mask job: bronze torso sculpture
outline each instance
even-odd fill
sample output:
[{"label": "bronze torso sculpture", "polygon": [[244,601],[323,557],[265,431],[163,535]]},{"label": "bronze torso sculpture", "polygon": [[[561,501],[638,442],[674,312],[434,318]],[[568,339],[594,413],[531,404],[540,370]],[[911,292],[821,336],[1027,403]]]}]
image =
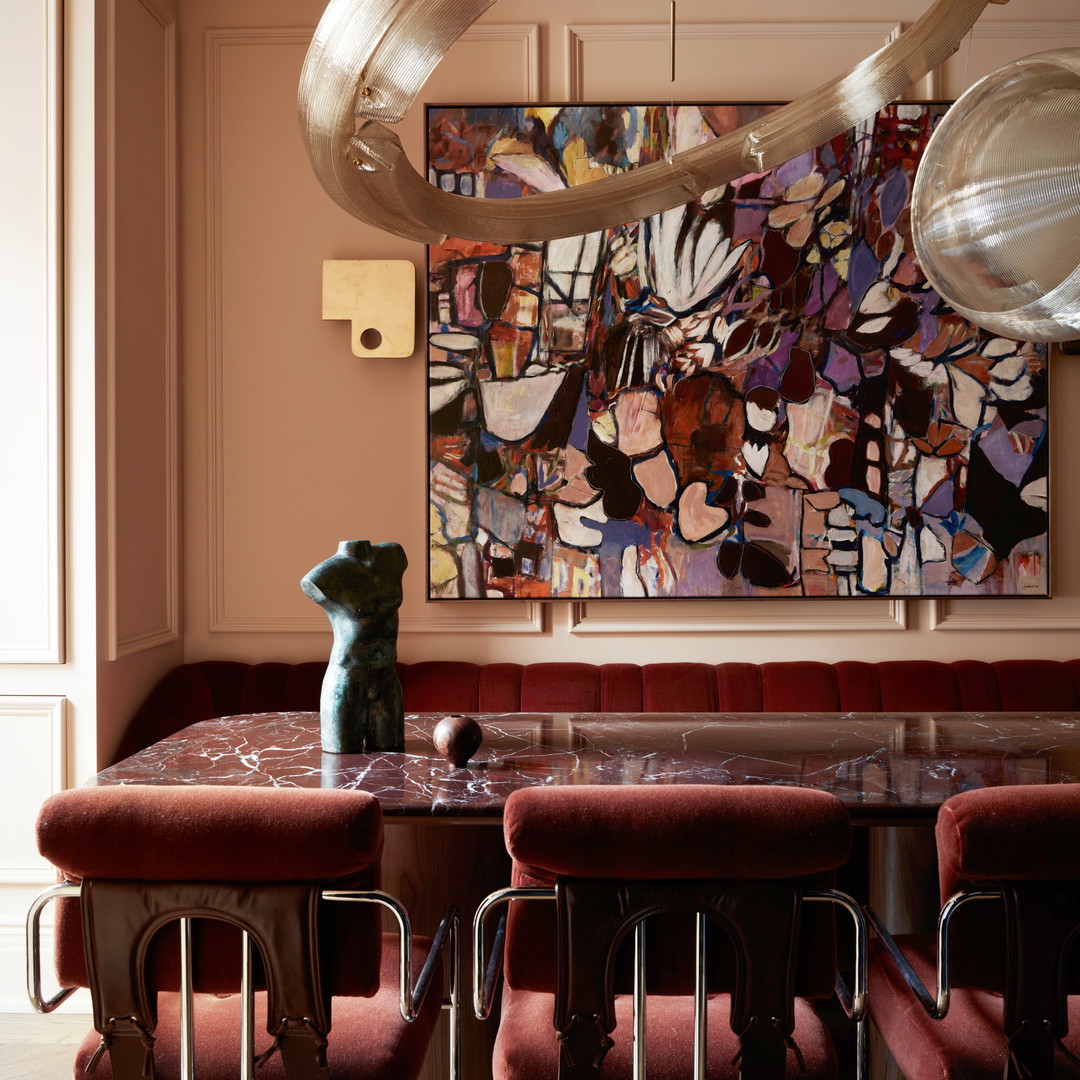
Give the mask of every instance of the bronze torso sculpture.
[{"label": "bronze torso sculpture", "polygon": [[402,578],[408,561],[401,545],[355,540],[341,542],[336,554],[314,567],[301,581],[301,589],[327,612],[334,635],[333,647],[322,688],[320,704],[322,748],[329,753],[357,753],[367,751],[401,751],[404,747],[402,691],[396,668],[397,611],[403,599]]}]

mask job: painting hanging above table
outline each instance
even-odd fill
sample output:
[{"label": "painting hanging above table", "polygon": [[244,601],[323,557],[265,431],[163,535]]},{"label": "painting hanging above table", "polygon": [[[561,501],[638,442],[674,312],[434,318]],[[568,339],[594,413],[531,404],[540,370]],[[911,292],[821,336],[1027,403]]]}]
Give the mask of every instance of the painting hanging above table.
[{"label": "painting hanging above table", "polygon": [[[929,287],[912,252],[908,203],[918,157],[945,105],[891,105],[861,126],[776,169],[740,178],[683,207],[603,232],[513,247],[452,238],[429,248],[429,595],[434,599],[510,598],[1044,596],[1049,593],[1047,347],[997,338],[956,316]],[[518,198],[582,183],[658,159],[747,123],[770,106],[428,106],[428,177],[445,190],[473,197]]]}]

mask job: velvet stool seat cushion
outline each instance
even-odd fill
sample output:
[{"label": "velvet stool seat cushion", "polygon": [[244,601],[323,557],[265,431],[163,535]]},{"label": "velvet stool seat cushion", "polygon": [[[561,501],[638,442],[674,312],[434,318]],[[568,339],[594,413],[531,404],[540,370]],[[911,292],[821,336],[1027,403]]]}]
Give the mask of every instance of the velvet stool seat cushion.
[{"label": "velvet stool seat cushion", "polygon": [[[37,826],[39,851],[71,882],[91,879],[169,881],[317,881],[355,889],[378,888],[383,837],[381,811],[377,799],[360,791],[188,785],[166,786],[132,785],[73,789],[50,797],[40,809]],[[377,991],[381,925],[378,911],[370,905],[336,904],[324,910],[324,933],[337,944],[323,953],[324,974],[335,994],[369,995]],[[241,935],[231,926],[204,920],[196,925],[195,989],[216,994],[237,991]],[[78,902],[62,900],[57,904],[56,967],[60,986],[88,986]],[[168,991],[180,987],[176,924],[164,928],[151,945],[149,964],[153,984]],[[367,959],[343,963],[343,955]]]},{"label": "velvet stool seat cushion", "polygon": [[1054,784],[1004,787],[965,792],[947,800],[941,808],[936,828],[940,885],[943,899],[955,892],[989,880],[1080,880],[1080,784]]},{"label": "velvet stool seat cushion", "polygon": [[[516,790],[507,800],[504,816],[505,843],[512,859],[511,883],[516,886],[554,886],[557,875],[636,880],[665,879],[764,880],[795,877],[811,888],[831,888],[835,869],[848,860],[851,827],[843,804],[829,793],[802,788],[770,786],[644,785],[623,787],[531,788]],[[504,969],[506,988],[555,991],[556,923],[554,905],[541,901],[520,901],[509,906]],[[807,930],[800,939],[797,993],[824,998],[833,993],[835,965],[834,921],[831,906],[817,904],[803,913]],[[690,941],[673,933],[669,920],[659,941],[650,936],[648,956],[662,958],[667,946],[685,952]],[[667,992],[686,985],[684,977],[658,983]],[[664,969],[662,960],[650,969]]]},{"label": "velvet stool seat cushion", "polygon": [[[908,1080],[995,1080],[1003,1074],[1007,1054],[1004,1030],[1005,945],[1006,929],[1003,903],[976,900],[958,910],[952,920],[950,958],[950,1008],[944,1020],[934,1021],[925,1012],[877,940],[871,946],[868,1005],[871,1018]],[[1000,787],[972,790],[950,798],[940,808],[935,830],[941,903],[960,891],[994,890],[1006,882],[1080,882],[1080,784]],[[930,936],[898,935],[896,941],[931,994],[936,987],[936,943]],[[1066,1050],[1080,1056],[1080,996],[1068,999],[1069,1034],[1063,1040]],[[1059,1052],[1055,1060],[1055,1076],[1080,1077],[1080,1068]]]},{"label": "velvet stool seat cushion", "polygon": [[227,881],[329,880],[350,878],[376,867],[383,847],[381,812],[377,799],[363,792],[311,789],[196,785],[119,785],[72,789],[48,798],[39,812],[37,827],[39,851],[70,878]]},{"label": "velvet stool seat cushion", "polygon": [[[1080,881],[1080,784],[1057,784],[989,788],[965,792],[946,801],[940,810],[935,832],[938,852],[939,893],[942,904],[956,892],[995,887],[999,881]],[[973,904],[956,916],[951,960],[955,980],[995,990],[1003,990],[1005,926],[1001,904]]]},{"label": "velvet stool seat cushion", "polygon": [[[936,1021],[928,1016],[889,959],[883,956],[879,940],[872,943],[867,1002],[873,1022],[907,1080],[999,1080],[1003,1076],[1007,1053],[1003,1030],[1003,999],[1000,993],[968,986],[954,987],[950,996],[950,1009],[944,1020]],[[895,938],[926,987],[936,987],[936,950],[933,938],[923,935],[900,935]],[[1080,1057],[1080,998],[1069,999],[1068,1011],[1070,1032],[1063,1041],[1067,1051]],[[1059,1053],[1055,1062],[1055,1077],[1080,1077],[1080,1070]]]},{"label": "velvet stool seat cushion", "polygon": [[[506,990],[503,995],[499,1030],[494,1051],[492,1073],[494,1080],[557,1080],[560,1048],[553,1029],[554,995],[536,991]],[[648,1076],[673,1080],[693,1080],[692,1003],[690,996],[649,996],[647,1007]],[[800,999],[795,1002],[796,1024],[792,1038],[804,1062],[791,1052],[786,1059],[788,1080],[833,1080],[838,1074],[837,1060],[830,1037],[810,1002]],[[730,995],[717,993],[708,999],[707,1076],[712,1080],[735,1080],[739,1067],[732,1063],[738,1051],[738,1041],[729,1027]],[[615,1044],[603,1061],[604,1080],[632,1080],[632,998],[626,994],[616,996],[617,1025],[612,1035]]]},{"label": "velvet stool seat cushion", "polygon": [[[132,882],[137,889],[178,890],[188,883],[221,884],[225,895],[255,896],[261,888],[292,882],[308,887],[366,891],[378,888],[383,838],[381,809],[375,797],[360,791],[227,786],[132,786],[73,789],[48,798],[38,815],[38,848],[66,880],[95,883]],[[328,1056],[335,1079],[382,1077],[413,1080],[422,1065],[442,1004],[442,971],[439,962],[418,1019],[409,1025],[399,1015],[398,935],[381,932],[381,909],[373,904],[321,900],[317,912],[319,985],[331,996]],[[196,917],[193,926],[197,1074],[201,1080],[235,1078],[239,1067],[241,935],[238,927],[211,917]],[[161,928],[151,940],[144,965],[147,985],[158,1004],[154,1066],[160,1080],[179,1075],[179,935],[174,921]],[[58,901],[58,975],[62,986],[89,986],[79,900]],[[265,992],[256,996],[256,1052],[266,1048],[280,1018],[268,1019]],[[80,1051],[76,1077],[99,1045],[99,1035],[92,1030]],[[413,954],[414,980],[422,966],[431,942],[416,936]],[[284,1077],[279,1053],[259,1070],[262,1077]],[[109,1054],[97,1063],[96,1077],[111,1076]],[[261,964],[256,961],[256,985],[262,987]]]},{"label": "velvet stool seat cushion", "polygon": [[507,801],[503,818],[507,849],[515,864],[540,876],[622,877],[634,880],[668,878],[719,879],[771,879],[793,877],[835,869],[847,859],[850,847],[850,826],[845,808],[834,796],[822,791],[792,787],[694,785],[528,788],[515,791]]},{"label": "velvet stool seat cushion", "polygon": [[[503,825],[514,885],[554,885],[558,876],[629,881],[764,881],[794,878],[811,888],[827,888],[850,851],[850,826],[845,808],[833,795],[799,787],[644,786],[518,789],[507,800]],[[502,1011],[492,1064],[495,1080],[549,1080],[558,1075],[559,1047],[554,1026],[558,944],[555,904],[538,899],[513,901],[509,909],[505,947]],[[687,913],[651,919],[646,930],[648,965],[647,1039],[649,1076],[671,1080],[692,1077],[692,917]],[[708,1002],[708,1076],[735,1077],[738,1040],[730,1028],[731,1005],[726,936],[719,928],[710,937],[710,992]],[[807,907],[797,960],[796,992],[825,997],[833,992],[836,958],[831,905],[818,904]],[[794,1041],[806,1065],[803,1073],[798,1054],[790,1051],[785,1062],[789,1077],[834,1077],[838,1069],[832,1042],[810,1001],[796,999]],[[603,1076],[631,1076],[632,998],[624,956],[615,971],[615,1044],[604,1060]]]}]

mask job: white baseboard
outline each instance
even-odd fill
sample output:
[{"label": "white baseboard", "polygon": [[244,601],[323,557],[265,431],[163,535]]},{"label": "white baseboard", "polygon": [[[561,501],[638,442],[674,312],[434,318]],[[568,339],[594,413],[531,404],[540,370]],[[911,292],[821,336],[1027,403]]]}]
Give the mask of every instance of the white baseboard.
[{"label": "white baseboard", "polygon": [[[34,1013],[26,989],[26,960],[25,929],[23,925],[10,923],[0,924],[0,1014]],[[42,964],[44,991],[48,995],[54,984],[50,979],[52,971],[52,936],[51,927],[42,927]],[[58,1011],[66,1013],[91,1015],[91,1005],[88,990],[79,990],[62,1004]]]}]

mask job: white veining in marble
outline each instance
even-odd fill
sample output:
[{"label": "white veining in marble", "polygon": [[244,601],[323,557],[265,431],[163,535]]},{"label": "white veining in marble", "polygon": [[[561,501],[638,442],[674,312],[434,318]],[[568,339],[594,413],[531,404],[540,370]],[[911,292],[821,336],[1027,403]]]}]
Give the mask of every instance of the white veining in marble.
[{"label": "white veining in marble", "polygon": [[441,714],[407,716],[405,752],[335,755],[321,752],[317,713],[269,713],[213,719],[195,724],[100,773],[91,784],[190,783],[358,788],[376,795],[388,815],[439,816],[499,816],[507,796],[518,787],[539,784],[792,784],[830,790],[847,804],[855,818],[929,818],[946,797],[972,787],[1024,783],[1080,782],[1080,714],[941,714],[476,714],[485,742],[466,766],[457,769],[433,751],[431,731]]}]

